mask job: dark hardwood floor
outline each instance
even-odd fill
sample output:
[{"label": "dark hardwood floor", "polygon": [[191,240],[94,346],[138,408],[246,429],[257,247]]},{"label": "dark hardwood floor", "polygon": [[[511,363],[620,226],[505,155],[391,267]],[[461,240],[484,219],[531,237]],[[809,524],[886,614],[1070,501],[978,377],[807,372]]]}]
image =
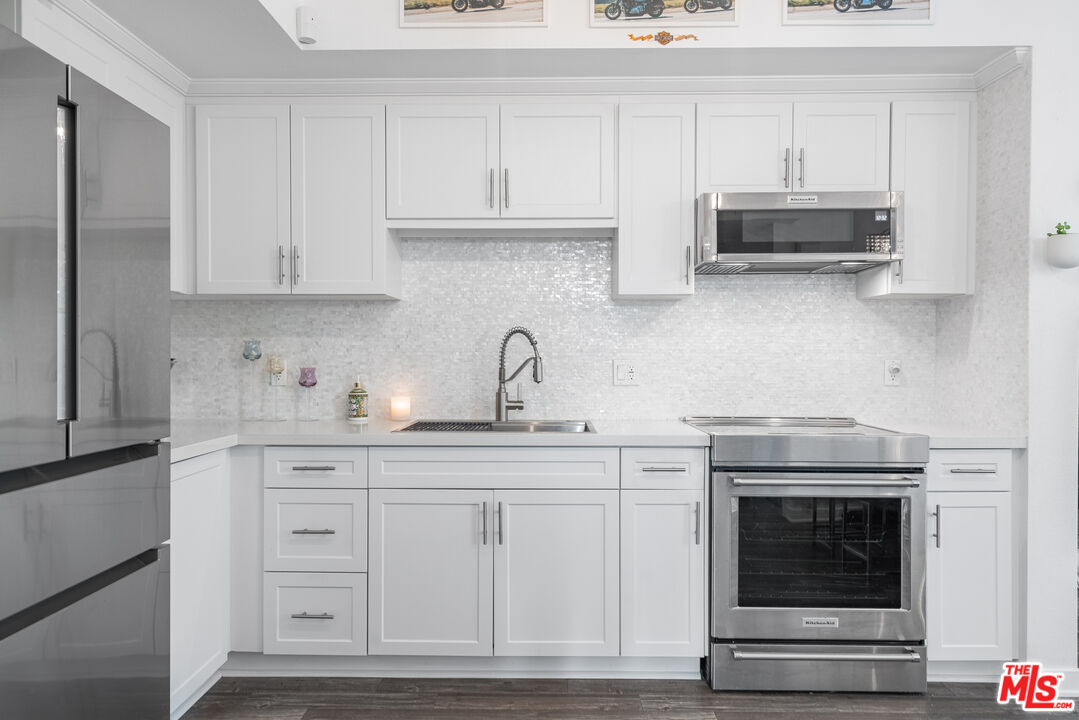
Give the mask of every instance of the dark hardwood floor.
[{"label": "dark hardwood floor", "polygon": [[932,684],[927,696],[899,695],[806,693],[713,693],[703,681],[588,680],[295,678],[223,678],[184,716],[185,720],[343,720],[374,718],[393,720],[502,718],[560,720],[788,720],[914,720],[919,717],[940,720],[978,720],[1030,717],[1014,705],[998,706],[993,685]]}]

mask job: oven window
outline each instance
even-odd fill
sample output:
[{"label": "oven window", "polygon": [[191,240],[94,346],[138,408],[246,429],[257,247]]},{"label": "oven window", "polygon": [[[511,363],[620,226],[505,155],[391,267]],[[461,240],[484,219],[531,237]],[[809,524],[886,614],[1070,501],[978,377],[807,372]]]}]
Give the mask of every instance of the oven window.
[{"label": "oven window", "polygon": [[904,541],[903,501],[899,498],[858,499],[854,498],[768,497],[740,497],[737,536],[737,585],[738,605],[742,607],[900,609],[902,605],[903,547]]}]

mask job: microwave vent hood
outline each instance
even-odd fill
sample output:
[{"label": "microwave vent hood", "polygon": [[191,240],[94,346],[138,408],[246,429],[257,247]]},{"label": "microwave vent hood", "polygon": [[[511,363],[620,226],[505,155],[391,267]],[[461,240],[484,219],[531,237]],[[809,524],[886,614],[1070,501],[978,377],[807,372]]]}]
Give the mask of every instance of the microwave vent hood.
[{"label": "microwave vent hood", "polygon": [[695,275],[811,274],[852,274],[903,260],[903,194],[899,192],[832,192],[824,193],[704,193],[698,200]]}]

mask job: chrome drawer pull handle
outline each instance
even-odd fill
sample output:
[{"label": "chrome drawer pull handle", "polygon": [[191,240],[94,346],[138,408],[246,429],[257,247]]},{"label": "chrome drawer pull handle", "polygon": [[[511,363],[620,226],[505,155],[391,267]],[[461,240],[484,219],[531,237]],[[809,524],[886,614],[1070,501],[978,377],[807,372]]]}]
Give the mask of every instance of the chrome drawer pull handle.
[{"label": "chrome drawer pull handle", "polygon": [[921,657],[917,652],[911,651],[901,654],[845,653],[818,653],[778,652],[755,652],[732,649],[731,653],[734,660],[774,660],[797,661],[839,661],[902,662],[921,662]]},{"label": "chrome drawer pull handle", "polygon": [[695,545],[701,545],[701,504],[699,501],[695,503]]},{"label": "chrome drawer pull handle", "polygon": [[488,543],[487,518],[487,503],[485,500],[482,504],[482,543],[485,547]]},{"label": "chrome drawer pull handle", "polygon": [[684,467],[662,467],[651,466],[642,468],[642,472],[679,472],[683,473],[688,472],[688,468]]},{"label": "chrome drawer pull handle", "polygon": [[336,531],[332,529],[312,530],[305,528],[300,530],[293,530],[290,532],[294,535],[332,535],[336,534]]},{"label": "chrome drawer pull handle", "polygon": [[956,474],[996,474],[997,470],[994,468],[951,468],[949,473]]},{"label": "chrome drawer pull handle", "polygon": [[938,550],[941,546],[941,505],[937,504],[935,507],[935,512],[931,514],[935,519],[935,533],[931,536],[935,538],[935,545]]},{"label": "chrome drawer pull handle", "polygon": [[291,470],[297,472],[328,472],[337,470],[336,466],[292,466]]},{"label": "chrome drawer pull handle", "polygon": [[310,614],[306,612],[295,614],[291,614],[291,619],[303,619],[326,620],[331,620],[335,619],[335,615],[328,613],[324,613]]}]

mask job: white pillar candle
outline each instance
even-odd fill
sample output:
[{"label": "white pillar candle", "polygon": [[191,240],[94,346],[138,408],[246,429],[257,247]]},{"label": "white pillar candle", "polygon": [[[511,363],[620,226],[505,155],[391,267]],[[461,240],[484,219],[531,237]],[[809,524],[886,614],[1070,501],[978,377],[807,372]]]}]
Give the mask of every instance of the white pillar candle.
[{"label": "white pillar candle", "polygon": [[410,419],[411,413],[411,398],[408,396],[391,396],[391,420],[405,420]]}]

